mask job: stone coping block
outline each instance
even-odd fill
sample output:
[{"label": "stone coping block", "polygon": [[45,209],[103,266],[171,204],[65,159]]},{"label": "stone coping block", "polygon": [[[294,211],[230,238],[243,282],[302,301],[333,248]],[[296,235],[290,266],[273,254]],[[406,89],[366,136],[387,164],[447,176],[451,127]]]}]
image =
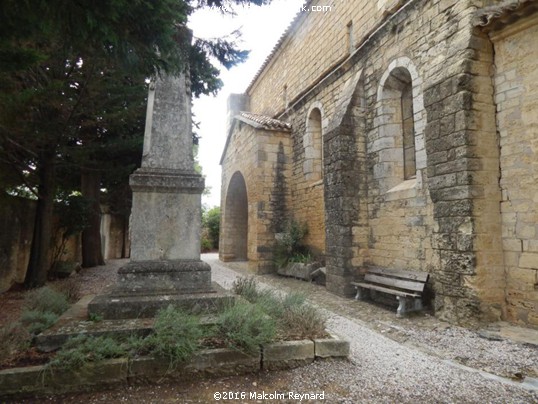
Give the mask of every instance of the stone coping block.
[{"label": "stone coping block", "polygon": [[173,367],[167,360],[148,357],[129,359],[125,358],[105,360],[97,363],[90,363],[79,369],[69,370],[58,370],[48,369],[46,365],[0,370],[0,397],[18,397],[86,391],[96,386],[124,385],[141,382],[160,381],[164,379],[179,380],[191,380],[203,377],[219,377],[274,370],[294,368],[312,363],[315,358],[342,357],[349,353],[349,342],[338,340],[336,335],[326,339],[275,342],[261,348],[260,353],[253,355],[247,355],[238,351],[224,348],[202,350],[187,362]]},{"label": "stone coping block", "polygon": [[84,391],[96,386],[118,385],[127,381],[129,366],[128,358],[106,360],[95,364],[89,364],[81,368],[67,370],[49,369],[45,366],[37,366],[22,368],[8,369],[0,371],[0,396],[19,396],[41,394],[58,394],[76,391]]},{"label": "stone coping block", "polygon": [[222,377],[260,371],[261,354],[249,355],[234,350],[223,348],[217,349],[207,349],[198,353],[187,363],[174,366],[165,360],[148,357],[134,359],[130,362],[129,375],[129,379],[136,382],[159,381],[165,379],[186,380],[190,380],[202,377]]},{"label": "stone coping block", "polygon": [[290,369],[308,364],[314,361],[315,355],[314,342],[311,340],[303,340],[299,341],[284,341],[272,343],[264,347],[262,351],[263,369],[266,370],[271,370]]},{"label": "stone coping block", "polygon": [[315,353],[316,358],[343,357],[348,357],[350,352],[350,342],[346,340],[342,339],[338,336],[334,334],[330,334],[329,338],[314,339]]}]

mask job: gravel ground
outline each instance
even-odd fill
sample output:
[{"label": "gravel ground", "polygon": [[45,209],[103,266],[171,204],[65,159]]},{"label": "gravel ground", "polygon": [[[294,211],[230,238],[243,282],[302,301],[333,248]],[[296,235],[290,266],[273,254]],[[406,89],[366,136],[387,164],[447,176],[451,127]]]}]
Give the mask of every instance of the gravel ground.
[{"label": "gravel ground", "polygon": [[[506,340],[496,341],[479,337],[478,332],[448,325],[425,313],[405,319],[397,319],[393,310],[371,304],[338,297],[326,292],[323,287],[292,279],[266,275],[256,277],[262,286],[275,288],[283,292],[292,290],[306,293],[310,300],[326,312],[329,330],[351,340],[351,354],[349,360],[330,360],[315,362],[308,366],[288,371],[272,372],[201,381],[147,386],[124,386],[114,390],[41,398],[40,402],[137,403],[141,402],[162,403],[201,403],[216,402],[215,393],[233,392],[238,399],[221,401],[256,403],[284,402],[297,403],[299,399],[289,397],[288,392],[324,394],[323,399],[309,400],[303,402],[354,403],[538,403],[538,385],[532,386],[493,375],[535,376],[538,362],[538,349],[536,345],[514,343]],[[203,257],[211,264],[213,280],[230,289],[235,277],[249,274],[243,264],[221,264],[214,253]],[[251,393],[264,394],[277,392],[286,398],[282,400],[249,399]],[[114,270],[106,276],[102,271],[95,275],[103,287],[115,278]],[[246,399],[240,399],[242,393],[246,393]],[[33,399],[20,402],[37,402]]]},{"label": "gravel ground", "polygon": [[[326,311],[329,330],[351,341],[351,352],[350,361],[320,362],[290,372],[289,386],[296,391],[318,391],[331,386],[330,402],[438,402],[442,403],[461,402],[499,403],[518,402],[538,402],[538,387],[526,389],[516,382],[495,377],[479,370],[504,375],[535,374],[538,363],[538,346],[519,344],[508,341],[494,341],[479,337],[478,332],[444,324],[427,315],[422,322],[416,321],[417,317],[401,320],[396,318],[394,311],[376,307],[382,320],[377,321],[384,327],[380,333],[366,325],[359,317],[349,317],[345,306],[371,304],[338,297],[328,293],[321,287],[305,282],[265,275],[257,278],[265,285],[271,285],[281,290],[299,290],[307,294],[319,308],[332,307]],[[207,255],[205,259],[212,265],[213,279],[226,287],[230,287],[236,276],[248,274],[240,264],[230,265],[233,269],[228,268],[218,261],[216,255]],[[469,369],[462,368],[457,362],[467,365]],[[395,339],[387,338],[384,334],[390,334]]]}]

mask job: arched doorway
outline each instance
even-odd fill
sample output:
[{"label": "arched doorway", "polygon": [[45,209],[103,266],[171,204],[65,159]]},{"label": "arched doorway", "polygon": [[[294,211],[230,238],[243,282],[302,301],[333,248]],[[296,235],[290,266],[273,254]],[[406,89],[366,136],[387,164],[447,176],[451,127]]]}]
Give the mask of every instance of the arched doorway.
[{"label": "arched doorway", "polygon": [[246,184],[243,175],[238,171],[233,174],[228,187],[225,202],[223,226],[223,233],[221,249],[221,259],[224,261],[244,261],[248,260],[248,200]]}]

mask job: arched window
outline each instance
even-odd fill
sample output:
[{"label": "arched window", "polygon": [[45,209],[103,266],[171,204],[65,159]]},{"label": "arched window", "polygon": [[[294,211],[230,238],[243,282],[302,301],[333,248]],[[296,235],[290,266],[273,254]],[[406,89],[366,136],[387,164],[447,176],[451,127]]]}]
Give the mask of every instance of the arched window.
[{"label": "arched window", "polygon": [[378,162],[374,168],[375,174],[385,190],[391,189],[403,181],[416,179],[416,186],[421,187],[421,178],[418,174],[418,170],[426,168],[426,156],[423,131],[424,125],[424,112],[421,82],[415,67],[408,58],[403,57],[393,61],[381,79],[378,91],[377,126],[377,137],[374,141],[371,150],[378,154]]},{"label": "arched window", "polygon": [[310,111],[307,120],[305,134],[303,140],[305,157],[303,164],[303,170],[307,179],[315,181],[321,179],[323,175],[323,150],[322,127],[322,113],[319,107],[313,107]]}]

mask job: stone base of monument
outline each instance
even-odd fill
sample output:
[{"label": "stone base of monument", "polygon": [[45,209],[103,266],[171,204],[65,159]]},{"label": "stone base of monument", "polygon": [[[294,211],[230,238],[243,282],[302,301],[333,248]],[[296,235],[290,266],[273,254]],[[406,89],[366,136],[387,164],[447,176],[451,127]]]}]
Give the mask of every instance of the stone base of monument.
[{"label": "stone base of monument", "polygon": [[153,317],[161,310],[171,305],[175,307],[182,308],[193,313],[200,313],[216,311],[225,304],[232,302],[236,298],[231,292],[227,291],[214,282],[210,291],[184,293],[170,293],[170,291],[164,291],[152,290],[145,294],[141,292],[135,295],[128,295],[117,293],[116,289],[112,288],[103,294],[95,297],[88,305],[88,312],[90,317],[97,316],[106,320],[121,319],[149,318]]},{"label": "stone base of monument", "polygon": [[195,292],[200,293],[207,293],[212,292],[211,277],[211,269],[208,264],[200,260],[164,260],[162,261],[147,261],[131,262],[119,269],[118,274],[118,281],[115,287],[115,294],[122,295],[152,294],[159,293],[164,294],[191,293]]},{"label": "stone base of monument", "polygon": [[158,311],[170,305],[182,308],[191,312],[201,312],[212,311],[235,298],[234,295],[211,281],[211,267],[206,263],[199,260],[166,260],[164,261],[147,261],[131,262],[118,270],[118,282],[104,291],[102,295],[96,296],[88,305],[88,312],[90,316],[97,316],[104,319],[129,319],[154,317]]}]

